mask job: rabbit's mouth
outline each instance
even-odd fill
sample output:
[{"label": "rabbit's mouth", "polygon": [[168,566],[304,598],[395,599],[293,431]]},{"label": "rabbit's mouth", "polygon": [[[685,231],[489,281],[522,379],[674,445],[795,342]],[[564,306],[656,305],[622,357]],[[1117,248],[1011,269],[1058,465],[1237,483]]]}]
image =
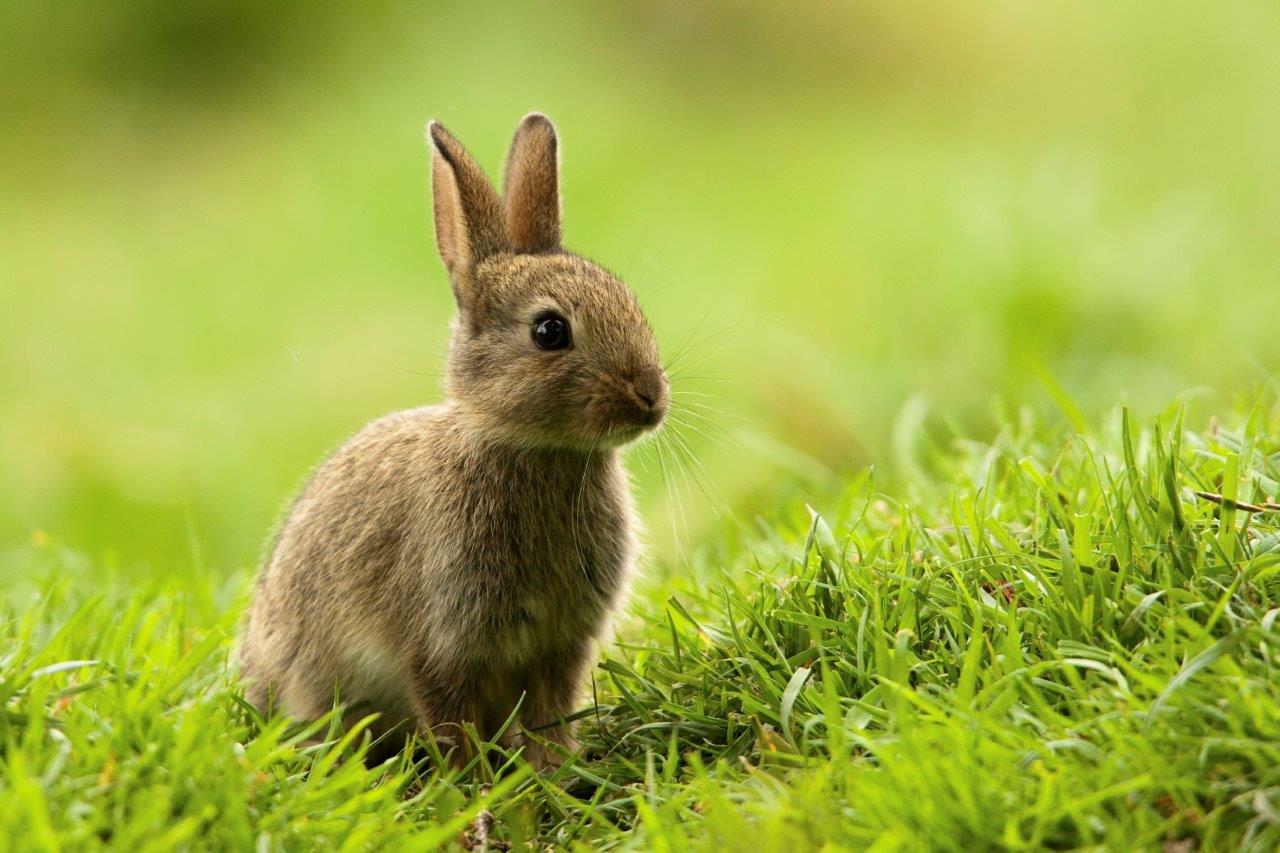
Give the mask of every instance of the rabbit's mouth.
[{"label": "rabbit's mouth", "polygon": [[660,425],[660,421],[652,425],[640,425],[628,424],[620,425],[610,429],[606,438],[607,442],[616,447],[621,447],[638,440],[647,434],[656,431]]},{"label": "rabbit's mouth", "polygon": [[610,421],[605,430],[605,439],[620,446],[631,442],[659,429],[665,419],[666,405],[664,401],[661,405],[648,404],[641,406],[624,404],[619,406],[616,414]]}]

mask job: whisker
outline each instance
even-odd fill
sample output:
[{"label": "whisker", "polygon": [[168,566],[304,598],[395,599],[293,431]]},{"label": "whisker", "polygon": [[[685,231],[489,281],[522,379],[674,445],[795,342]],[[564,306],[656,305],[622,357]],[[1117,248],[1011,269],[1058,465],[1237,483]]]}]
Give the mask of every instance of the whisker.
[{"label": "whisker", "polygon": [[679,450],[677,433],[673,431],[667,436],[667,443],[671,456],[672,467],[680,474],[680,481],[684,487],[679,489],[679,483],[675,492],[677,507],[685,537],[687,548],[692,548],[693,538],[689,524],[689,518],[688,505],[693,496],[693,489],[688,468],[684,463]]},{"label": "whisker", "polygon": [[687,409],[681,408],[672,411],[668,416],[692,427],[704,427],[713,431],[725,438],[733,438],[729,430],[716,419],[705,413]]},{"label": "whisker", "polygon": [[[670,285],[670,281],[655,287],[655,284],[663,278],[663,273],[660,267],[657,276],[650,278],[655,263],[665,250],[669,241],[665,240],[653,251],[646,253],[641,253],[640,248],[647,236],[647,231],[638,242],[631,258],[626,268],[626,279],[638,296],[642,295],[646,298],[655,296]],[[638,270],[633,270],[637,256],[640,256],[643,267]]]},{"label": "whisker", "polygon": [[718,516],[733,516],[705,466],[694,454],[692,450],[684,439],[678,435],[672,435],[679,449],[677,453],[682,453],[684,458],[697,467],[693,472],[694,481],[707,499]]},{"label": "whisker", "polygon": [[669,378],[673,381],[713,381],[731,383],[743,383],[747,380],[737,378],[721,377],[705,375],[696,375],[672,374]]},{"label": "whisker", "polygon": [[711,405],[694,401],[680,401],[679,406],[681,410],[686,410],[696,409],[715,414],[730,417],[746,420],[744,416],[739,414],[727,412],[727,411]]},{"label": "whisker", "polygon": [[673,537],[676,541],[677,547],[683,550],[686,544],[687,536],[682,541],[679,527],[676,522],[675,512],[676,506],[672,499],[678,497],[677,492],[669,475],[663,458],[662,451],[666,444],[665,436],[659,432],[658,439],[655,443],[656,452],[655,456],[664,486],[664,490],[668,497],[667,508]]},{"label": "whisker", "polygon": [[[687,356],[699,348],[729,332],[734,330],[740,326],[740,323],[735,323],[711,333],[705,337],[690,345],[677,355],[673,356],[668,366],[668,369],[674,368],[679,359]],[[700,329],[706,318],[705,314],[703,319],[695,329],[694,334]]]},{"label": "whisker", "polygon": [[[639,255],[640,249],[648,235],[651,225],[646,225],[639,238],[636,242],[630,257],[623,268],[628,279],[632,278],[631,273],[633,269],[636,258]],[[633,282],[633,286],[639,282]]]},{"label": "whisker", "polygon": [[730,442],[732,436],[726,432],[721,435],[714,435],[699,428],[697,425],[677,419],[673,419],[673,422],[681,428],[689,430],[695,433],[707,441],[723,449],[728,450],[733,448]]},{"label": "whisker", "polygon": [[643,442],[636,447],[635,457],[639,462],[647,477],[650,473],[650,469],[648,464],[647,457],[652,453],[651,442]]},{"label": "whisker", "polygon": [[677,431],[672,431],[668,436],[671,443],[673,454],[673,461],[676,465],[677,469],[681,476],[685,485],[686,493],[692,494],[692,486],[690,482],[688,468],[683,462],[682,454],[681,450],[683,446],[682,440]]},{"label": "whisker", "polygon": [[[724,426],[713,420],[704,418],[698,420],[693,413],[684,412],[673,416],[675,422],[710,441],[717,442],[723,446],[734,445],[738,443],[737,437]],[[693,416],[694,420],[689,420],[685,418]]]},{"label": "whisker", "polygon": [[671,410],[675,415],[693,417],[699,422],[727,432],[712,413],[724,417],[732,417],[736,419],[745,421],[750,420],[740,415],[734,415],[712,408],[708,408],[704,410],[684,404],[680,404]]},{"label": "whisker", "polygon": [[691,343],[703,326],[710,315],[711,310],[709,307],[699,320],[696,326],[682,337],[668,361],[668,370],[675,365],[688,351],[691,347]]}]

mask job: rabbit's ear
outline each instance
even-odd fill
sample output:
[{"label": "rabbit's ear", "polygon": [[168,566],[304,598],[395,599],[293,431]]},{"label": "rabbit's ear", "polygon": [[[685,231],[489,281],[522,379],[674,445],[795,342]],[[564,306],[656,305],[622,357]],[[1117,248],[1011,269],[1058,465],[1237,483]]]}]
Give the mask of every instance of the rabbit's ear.
[{"label": "rabbit's ear", "polygon": [[432,147],[432,184],[435,231],[439,252],[446,268],[451,274],[468,269],[488,256],[509,249],[501,202],[484,173],[462,146],[439,122],[433,121],[428,126],[428,137]]},{"label": "rabbit's ear", "polygon": [[535,112],[526,116],[518,126],[508,155],[504,180],[504,198],[508,231],[513,248],[522,253],[538,253],[559,249],[561,240],[561,219],[558,171],[558,142],[555,127],[546,116]]}]

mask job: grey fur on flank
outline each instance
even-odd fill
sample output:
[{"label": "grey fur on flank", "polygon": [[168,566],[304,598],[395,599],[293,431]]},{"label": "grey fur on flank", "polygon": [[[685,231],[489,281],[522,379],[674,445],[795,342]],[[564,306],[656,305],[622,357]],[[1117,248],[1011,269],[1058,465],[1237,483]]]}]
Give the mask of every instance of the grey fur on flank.
[{"label": "grey fur on flank", "polygon": [[[304,720],[329,711],[335,697],[380,714],[375,733],[406,724],[457,742],[460,724],[473,723],[483,737],[493,736],[518,705],[517,725],[504,735],[538,767],[554,766],[574,744],[568,723],[598,642],[625,593],[637,551],[628,481],[619,448],[662,423],[670,393],[650,328],[630,289],[604,269],[562,248],[557,134],[550,120],[535,112],[520,122],[508,156],[502,199],[460,143],[436,121],[428,126],[436,239],[458,306],[447,363],[446,402],[375,419],[320,465],[290,511],[258,580],[239,652],[249,700],[263,711],[271,705]],[[551,351],[535,344],[532,327],[552,311],[569,322],[572,345]]]}]

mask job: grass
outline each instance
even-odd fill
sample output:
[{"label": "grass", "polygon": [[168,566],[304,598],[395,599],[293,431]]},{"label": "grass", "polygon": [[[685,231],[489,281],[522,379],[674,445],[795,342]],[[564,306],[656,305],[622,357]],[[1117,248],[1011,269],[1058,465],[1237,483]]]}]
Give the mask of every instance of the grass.
[{"label": "grass", "polygon": [[1268,401],[1207,424],[1178,405],[1141,427],[1125,412],[1073,427],[1014,412],[988,443],[916,429],[903,436],[891,481],[867,469],[836,490],[753,522],[727,523],[682,566],[656,570],[642,583],[617,640],[597,667],[579,725],[585,752],[541,778],[514,756],[488,746],[461,772],[433,773],[430,750],[371,769],[358,760],[364,741],[318,724],[323,746],[302,746],[308,733],[246,710],[227,661],[248,578],[220,575],[193,559],[185,571],[147,579],[92,564],[46,540],[30,551],[31,573],[48,577],[29,597],[10,594],[0,641],[0,835],[25,848],[423,848],[476,843],[477,827],[489,827],[490,849],[532,841],[560,846],[653,849],[936,849],[1138,847],[1275,849],[1280,843],[1280,578],[1280,514],[1264,505],[1280,491],[1280,406]]}]

